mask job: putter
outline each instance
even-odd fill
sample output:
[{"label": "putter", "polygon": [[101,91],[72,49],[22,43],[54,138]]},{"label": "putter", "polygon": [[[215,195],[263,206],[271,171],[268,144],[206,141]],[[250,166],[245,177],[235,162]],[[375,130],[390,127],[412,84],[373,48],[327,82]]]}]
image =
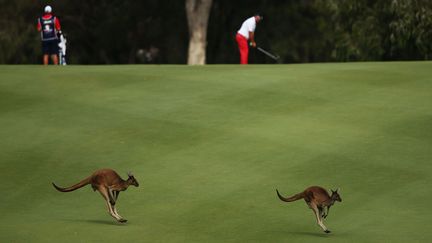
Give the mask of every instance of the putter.
[{"label": "putter", "polygon": [[280,57],[278,55],[274,55],[265,50],[260,47],[257,47],[258,50],[266,55],[271,58],[275,60],[276,62]]}]

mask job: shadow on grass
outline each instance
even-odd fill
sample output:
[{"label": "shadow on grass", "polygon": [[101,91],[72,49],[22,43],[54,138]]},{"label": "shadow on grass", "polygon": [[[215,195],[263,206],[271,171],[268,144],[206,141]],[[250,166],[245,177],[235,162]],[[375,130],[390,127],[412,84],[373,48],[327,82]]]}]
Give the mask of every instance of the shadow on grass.
[{"label": "shadow on grass", "polygon": [[322,238],[335,238],[342,239],[352,234],[348,234],[345,232],[338,231],[336,232],[332,231],[331,233],[326,233],[318,231],[316,232],[297,231],[290,231],[289,234],[301,236],[315,237]]},{"label": "shadow on grass", "polygon": [[324,238],[331,237],[332,235],[332,233],[326,234],[328,233],[320,232],[290,232],[290,234],[304,236],[308,236]]},{"label": "shadow on grass", "polygon": [[128,223],[120,223],[113,220],[109,220],[91,219],[64,219],[64,221],[78,222],[81,223],[95,224],[104,225],[121,226],[127,226]]}]

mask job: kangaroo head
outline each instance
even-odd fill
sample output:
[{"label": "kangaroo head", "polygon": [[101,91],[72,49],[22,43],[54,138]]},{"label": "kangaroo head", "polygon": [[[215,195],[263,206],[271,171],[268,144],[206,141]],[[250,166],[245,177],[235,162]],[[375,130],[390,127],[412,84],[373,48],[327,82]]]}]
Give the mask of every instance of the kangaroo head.
[{"label": "kangaroo head", "polygon": [[138,187],[139,185],[138,181],[136,180],[131,172],[128,172],[128,176],[127,183],[130,185],[134,185],[134,186]]},{"label": "kangaroo head", "polygon": [[331,198],[332,200],[342,202],[342,200],[338,192],[339,190],[339,188],[335,190],[336,191],[331,190],[332,193]]}]

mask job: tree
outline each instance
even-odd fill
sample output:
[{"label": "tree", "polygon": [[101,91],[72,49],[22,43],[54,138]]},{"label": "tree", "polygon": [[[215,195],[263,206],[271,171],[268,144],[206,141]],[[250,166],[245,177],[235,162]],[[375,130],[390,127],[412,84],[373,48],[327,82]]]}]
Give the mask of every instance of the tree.
[{"label": "tree", "polygon": [[432,16],[431,12],[432,6],[432,2],[425,0],[416,0],[408,1],[394,0],[387,6],[387,13],[390,17],[390,19],[387,30],[387,41],[389,52],[388,56],[390,60],[422,59],[426,60],[430,58],[432,51],[431,36],[432,38]]},{"label": "tree", "polygon": [[189,32],[188,65],[202,65],[206,63],[207,30],[208,22],[210,13],[210,9],[212,4],[212,0],[186,0],[186,9]]}]

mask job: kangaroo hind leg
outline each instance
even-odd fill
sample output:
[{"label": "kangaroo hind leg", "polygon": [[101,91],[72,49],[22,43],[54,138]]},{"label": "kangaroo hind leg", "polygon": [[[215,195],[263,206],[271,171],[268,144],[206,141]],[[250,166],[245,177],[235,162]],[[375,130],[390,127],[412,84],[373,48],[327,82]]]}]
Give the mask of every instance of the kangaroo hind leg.
[{"label": "kangaroo hind leg", "polygon": [[109,192],[111,206],[112,210],[114,213],[116,215],[121,219],[117,221],[124,223],[128,221],[125,219],[120,215],[118,213],[115,206],[116,204],[117,199],[120,192],[112,189],[110,188],[108,188],[108,192]]},{"label": "kangaroo hind leg", "polygon": [[109,214],[118,221],[120,222],[124,222],[124,220],[120,215],[116,214],[113,208],[115,204],[115,201],[110,197],[110,193],[107,188],[103,187],[99,187],[98,190],[101,194],[104,199],[105,199],[107,206]]},{"label": "kangaroo hind leg", "polygon": [[323,230],[326,233],[330,233],[331,231],[327,229],[327,227],[323,224],[322,219],[321,209],[320,211],[317,206],[313,204],[310,205],[310,206],[314,213],[316,217],[317,223]]},{"label": "kangaroo hind leg", "polygon": [[113,196],[114,204],[111,204],[111,206],[115,214],[119,216],[121,218],[120,222],[124,223],[128,221],[127,220],[123,218],[123,217],[119,215],[116,209],[115,205],[119,195],[120,191],[111,191],[111,189],[108,190],[110,191],[112,196]]}]

